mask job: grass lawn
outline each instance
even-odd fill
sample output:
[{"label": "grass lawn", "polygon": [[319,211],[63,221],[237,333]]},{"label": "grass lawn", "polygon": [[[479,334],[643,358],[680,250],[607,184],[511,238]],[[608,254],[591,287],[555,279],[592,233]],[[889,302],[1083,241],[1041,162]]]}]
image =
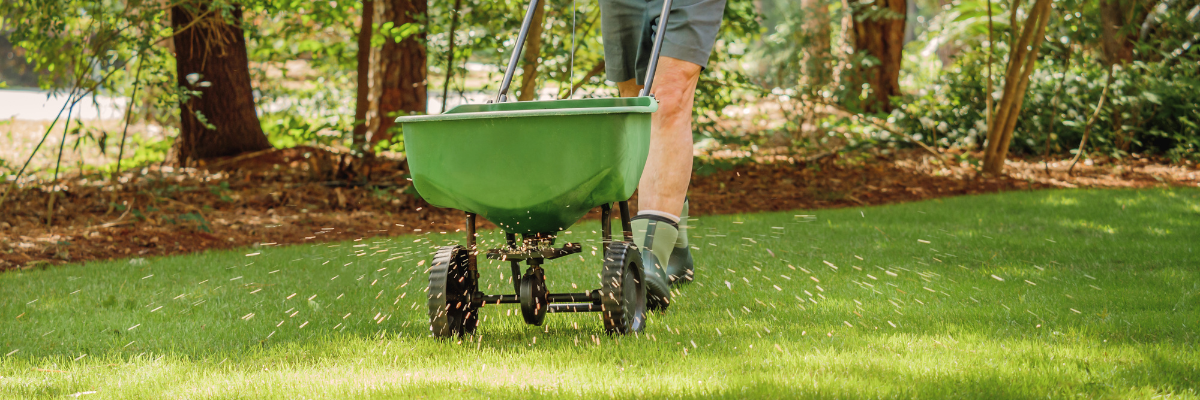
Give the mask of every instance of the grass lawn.
[{"label": "grass lawn", "polygon": [[[425,305],[426,270],[433,247],[463,239],[453,232],[308,246],[268,247],[167,258],[126,260],[0,274],[0,398],[47,398],[78,394],[86,398],[502,398],[525,397],[999,398],[1200,397],[1200,189],[1107,191],[1089,190],[1019,192],[869,208],[701,217],[690,230],[698,267],[696,283],[680,289],[669,312],[652,315],[645,333],[623,337],[605,336],[598,314],[550,314],[543,328],[524,325],[513,306],[485,306],[479,334],[459,342],[429,338]],[[600,259],[586,250],[581,258],[550,261],[546,268],[552,292],[597,288]],[[506,264],[481,262],[484,287],[509,288]],[[565,239],[598,247],[597,222],[575,226]],[[485,232],[488,240],[500,240],[498,232]]]}]

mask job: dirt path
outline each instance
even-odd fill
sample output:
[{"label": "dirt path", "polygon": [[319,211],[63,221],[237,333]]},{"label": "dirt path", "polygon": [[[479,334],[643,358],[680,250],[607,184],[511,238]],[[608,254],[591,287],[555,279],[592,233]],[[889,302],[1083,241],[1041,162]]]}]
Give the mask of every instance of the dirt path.
[{"label": "dirt path", "polygon": [[[91,176],[61,180],[62,196],[54,199],[53,213],[48,212],[51,196],[46,187],[28,188],[13,194],[0,212],[0,270],[33,268],[72,262],[179,254],[236,247],[321,242],[424,232],[452,233],[462,229],[462,212],[436,208],[411,195],[412,190],[399,162],[386,163],[369,174],[371,181],[384,187],[367,188],[321,177],[323,167],[304,155],[305,149],[287,149],[238,161],[238,171],[211,171],[160,169],[131,171],[115,186]],[[1075,176],[1067,176],[1063,162],[1049,164],[1049,174],[1039,162],[1012,161],[1007,177],[987,179],[975,178],[974,169],[965,163],[948,168],[920,152],[903,152],[897,156],[876,156],[864,159],[829,157],[815,163],[752,164],[693,178],[690,194],[693,215],[877,205],[960,195],[1064,187],[1121,187],[1200,186],[1200,172],[1193,166],[1173,166],[1137,159],[1116,164],[1077,167]]]}]

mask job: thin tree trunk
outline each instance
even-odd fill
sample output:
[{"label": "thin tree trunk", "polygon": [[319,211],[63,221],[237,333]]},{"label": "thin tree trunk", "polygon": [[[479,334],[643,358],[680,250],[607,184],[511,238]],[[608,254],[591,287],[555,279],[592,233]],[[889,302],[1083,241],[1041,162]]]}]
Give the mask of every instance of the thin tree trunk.
[{"label": "thin tree trunk", "polygon": [[[171,8],[172,25],[178,29],[173,38],[176,54],[176,68],[178,85],[200,93],[189,98],[180,107],[180,133],[177,145],[177,162],[185,166],[192,160],[205,160],[272,148],[263,132],[255,108],[250,78],[245,36],[241,28],[242,12],[240,6],[234,6],[232,13],[233,21],[225,21],[218,12],[204,13],[211,3],[207,1],[193,1],[176,5]],[[197,15],[202,15],[202,20],[193,22]]]},{"label": "thin tree trunk", "polygon": [[987,3],[988,29],[988,36],[989,42],[988,46],[987,69],[987,73],[985,95],[985,118],[986,124],[989,128],[992,124],[994,108],[994,100],[992,95],[993,91],[993,59],[995,43],[993,24],[992,0],[985,0]]},{"label": "thin tree trunk", "polygon": [[540,61],[542,42],[542,36],[546,1],[541,1],[537,6],[538,8],[534,15],[528,34],[524,51],[524,59],[522,77],[518,101],[529,101],[537,98],[537,78]]},{"label": "thin tree trunk", "polygon": [[[379,68],[381,72],[380,93],[376,127],[368,139],[372,144],[392,138],[396,115],[423,114],[427,109],[427,69],[426,30],[422,29],[417,33],[409,36],[398,42],[394,40],[385,40],[379,54]],[[382,2],[384,21],[392,23],[396,27],[419,22],[425,19],[428,7],[427,0],[387,0]]]},{"label": "thin tree trunk", "polygon": [[875,0],[874,7],[889,11],[891,15],[879,15],[871,17],[861,15],[867,8],[860,9],[860,15],[856,15],[853,22],[855,48],[859,52],[863,52],[878,59],[879,64],[866,69],[859,68],[859,79],[863,79],[870,84],[871,93],[862,108],[868,112],[890,112],[892,108],[889,97],[900,96],[899,75],[901,68],[905,21],[905,14],[907,10],[906,0]]},{"label": "thin tree trunk", "polygon": [[361,25],[357,40],[358,47],[357,56],[357,91],[355,121],[352,140],[354,147],[354,152],[368,153],[371,147],[367,142],[367,133],[368,127],[367,114],[370,108],[370,72],[371,66],[370,59],[371,39],[373,32],[374,0],[364,0],[361,21]]},{"label": "thin tree trunk", "polygon": [[460,17],[459,12],[462,0],[455,0],[452,18],[448,38],[449,39],[446,67],[446,75],[443,87],[442,102],[440,113],[444,113],[447,107],[449,90],[453,75],[454,75],[455,39],[457,25]]},{"label": "thin tree trunk", "polygon": [[1004,88],[1000,104],[989,128],[987,149],[985,155],[983,173],[1000,174],[1003,170],[1004,163],[1018,116],[1023,103],[1030,75],[1035,66],[1050,11],[1051,0],[1037,0],[1030,12],[1022,29],[1022,33],[1015,46],[1010,47],[1009,63],[1007,68]]},{"label": "thin tree trunk", "polygon": [[1020,4],[1022,0],[1012,0],[1010,11],[1010,43],[1016,42],[1017,38],[1017,32],[1020,27],[1018,24],[1017,14]]},{"label": "thin tree trunk", "polygon": [[[1126,65],[1134,60],[1134,48],[1137,38],[1137,32],[1130,29],[1133,17],[1138,14],[1132,8],[1137,6],[1137,0],[1100,0],[1099,5],[1101,24],[1101,44],[1103,59],[1106,65]],[[1113,134],[1113,144],[1123,151],[1128,151],[1131,141],[1124,129],[1123,115],[1126,111],[1125,107],[1114,104],[1117,108],[1112,116]]]},{"label": "thin tree trunk", "polygon": [[124,153],[127,136],[128,132],[128,128],[131,122],[136,96],[140,85],[140,75],[145,64],[145,60],[138,60],[138,67],[135,75],[134,86],[127,107],[124,125],[120,142],[118,156],[116,163],[114,172],[110,175],[110,179],[113,184],[117,184],[121,169],[121,165]]},{"label": "thin tree trunk", "polygon": [[1068,168],[1068,176],[1072,173],[1074,167],[1084,152],[1090,132],[1094,123],[1101,111],[1103,107],[1107,97],[1110,85],[1113,80],[1113,67],[1110,65],[1106,82],[1096,108],[1092,116],[1088,120],[1085,125],[1084,132],[1079,147]]},{"label": "thin tree trunk", "polygon": [[1021,73],[1015,94],[1015,100],[1007,113],[1007,121],[1002,132],[998,155],[1001,170],[1006,157],[1025,97],[1029,83],[1029,77],[1036,67],[1039,52],[1044,36],[1045,29],[1050,16],[1052,2],[1047,0],[1038,19],[1036,31],[1030,39],[1032,49],[1027,50],[1025,57],[1025,65]]}]

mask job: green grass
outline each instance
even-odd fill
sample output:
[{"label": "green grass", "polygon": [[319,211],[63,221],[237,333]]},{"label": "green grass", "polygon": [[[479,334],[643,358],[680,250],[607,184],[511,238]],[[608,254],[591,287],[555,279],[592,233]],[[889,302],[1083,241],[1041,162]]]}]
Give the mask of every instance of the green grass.
[{"label": "green grass", "polygon": [[[523,325],[513,306],[486,307],[479,335],[461,342],[428,338],[424,303],[427,261],[434,246],[462,239],[453,232],[308,246],[272,247],[143,260],[127,260],[0,274],[0,398],[57,397],[94,390],[96,398],[224,398],[529,397],[998,398],[1150,398],[1161,395],[1200,399],[1200,189],[1129,191],[1044,191],[957,198],[874,208],[701,217],[690,232],[699,269],[697,282],[680,289],[670,312],[652,315],[645,333],[623,337],[605,336],[597,314],[551,314],[542,328]],[[600,260],[586,250],[581,259],[551,261],[546,268],[553,292],[597,287]],[[484,287],[508,287],[505,265],[484,262]],[[574,227],[566,239],[596,246],[596,222]]]}]

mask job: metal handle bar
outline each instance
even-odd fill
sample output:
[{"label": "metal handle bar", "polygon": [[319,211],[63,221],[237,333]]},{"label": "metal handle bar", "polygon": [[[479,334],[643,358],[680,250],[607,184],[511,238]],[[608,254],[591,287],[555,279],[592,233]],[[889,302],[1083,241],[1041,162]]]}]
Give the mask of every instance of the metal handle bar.
[{"label": "metal handle bar", "polygon": [[515,71],[517,61],[520,57],[528,31],[537,8],[539,0],[531,0],[530,5],[524,19],[503,80],[500,88],[495,100],[496,104],[508,101],[506,95]]},{"label": "metal handle bar", "polygon": [[649,96],[660,55],[661,47],[667,28],[668,19],[671,6],[672,0],[664,0],[663,8],[661,12],[653,46],[651,56],[651,61],[648,66],[643,89],[638,96]]},{"label": "metal handle bar", "polygon": [[[538,5],[539,0],[531,0],[529,8],[525,16],[506,70],[504,78],[494,102],[498,103],[507,102],[507,94],[516,68],[516,64],[521,55],[528,32]],[[645,84],[639,96],[649,96],[660,55],[662,43],[664,39],[672,0],[664,0],[663,8],[660,16],[649,63],[645,79]]]}]

